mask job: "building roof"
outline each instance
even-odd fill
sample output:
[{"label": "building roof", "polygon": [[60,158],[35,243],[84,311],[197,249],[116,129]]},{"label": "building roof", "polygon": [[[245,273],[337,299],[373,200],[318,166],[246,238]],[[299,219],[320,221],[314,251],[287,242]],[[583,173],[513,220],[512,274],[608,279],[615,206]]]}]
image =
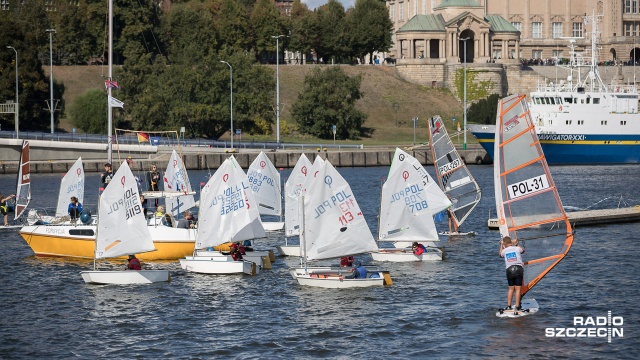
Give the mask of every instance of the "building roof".
[{"label": "building roof", "polygon": [[396,32],[400,32],[427,31],[445,32],[444,21],[440,15],[432,15],[416,15],[413,17]]},{"label": "building roof", "polygon": [[449,7],[483,7],[475,0],[445,0],[433,9],[437,9]]},{"label": "building roof", "polygon": [[508,21],[499,15],[485,15],[485,20],[491,24],[491,31],[496,33],[503,32],[518,33],[519,31]]}]

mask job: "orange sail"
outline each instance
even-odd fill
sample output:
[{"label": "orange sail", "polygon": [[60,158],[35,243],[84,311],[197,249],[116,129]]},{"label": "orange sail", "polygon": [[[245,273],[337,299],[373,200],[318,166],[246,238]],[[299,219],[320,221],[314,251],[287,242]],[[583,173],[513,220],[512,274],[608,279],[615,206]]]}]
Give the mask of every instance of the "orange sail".
[{"label": "orange sail", "polygon": [[542,279],[547,273],[565,257],[573,242],[573,235],[571,225],[567,218],[536,133],[526,100],[525,95],[514,95],[500,100],[498,106],[494,150],[494,178],[496,206],[500,231],[501,235],[516,239],[526,248],[523,255],[525,275],[522,291],[522,296]]}]

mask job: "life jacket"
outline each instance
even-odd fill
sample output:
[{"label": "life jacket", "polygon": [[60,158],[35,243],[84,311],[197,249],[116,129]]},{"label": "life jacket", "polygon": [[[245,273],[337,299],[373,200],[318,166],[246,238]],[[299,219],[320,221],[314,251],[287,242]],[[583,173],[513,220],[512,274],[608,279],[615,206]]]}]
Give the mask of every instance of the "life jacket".
[{"label": "life jacket", "polygon": [[139,260],[140,259],[134,258],[128,260],[128,269],[131,270],[141,270],[141,264]]},{"label": "life jacket", "polygon": [[366,268],[364,266],[360,266],[354,269],[355,273],[355,274],[354,278],[359,279],[361,279],[366,278],[367,272]]}]

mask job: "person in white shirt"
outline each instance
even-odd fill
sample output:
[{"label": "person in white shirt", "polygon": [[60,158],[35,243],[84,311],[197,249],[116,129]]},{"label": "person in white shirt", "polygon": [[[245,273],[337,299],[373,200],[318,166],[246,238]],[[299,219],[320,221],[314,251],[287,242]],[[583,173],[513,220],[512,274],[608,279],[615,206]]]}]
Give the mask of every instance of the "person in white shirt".
[{"label": "person in white shirt", "polygon": [[521,287],[523,284],[524,273],[523,262],[521,255],[525,252],[524,247],[518,246],[518,240],[512,240],[508,235],[502,239],[500,246],[499,255],[505,259],[506,273],[508,282],[507,307],[503,310],[511,310],[512,297],[513,297],[515,291],[515,302],[516,310],[521,310],[521,306],[520,302],[521,298]]}]

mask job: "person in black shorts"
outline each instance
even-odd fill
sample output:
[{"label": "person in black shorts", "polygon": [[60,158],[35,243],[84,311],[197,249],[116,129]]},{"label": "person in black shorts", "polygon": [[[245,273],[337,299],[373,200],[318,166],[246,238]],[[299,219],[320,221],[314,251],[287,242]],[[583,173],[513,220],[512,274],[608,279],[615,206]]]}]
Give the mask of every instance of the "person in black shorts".
[{"label": "person in black shorts", "polygon": [[507,307],[503,310],[512,310],[511,305],[513,296],[515,292],[515,302],[516,310],[521,310],[521,306],[520,302],[521,298],[521,288],[523,284],[524,272],[522,256],[521,256],[525,251],[523,247],[519,246],[517,240],[512,240],[508,235],[502,239],[499,252],[500,256],[504,258],[506,269],[506,275],[508,282]]}]

